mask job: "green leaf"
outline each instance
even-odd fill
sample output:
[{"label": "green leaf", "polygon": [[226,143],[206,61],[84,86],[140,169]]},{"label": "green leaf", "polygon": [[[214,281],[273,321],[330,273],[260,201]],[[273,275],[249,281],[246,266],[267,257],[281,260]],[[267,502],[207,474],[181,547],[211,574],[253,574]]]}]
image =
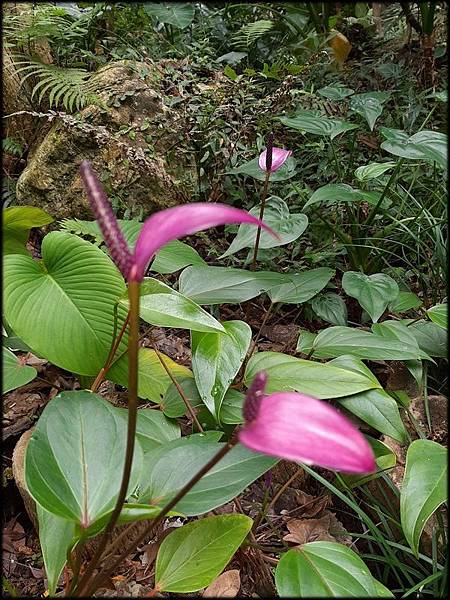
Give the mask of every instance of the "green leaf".
[{"label": "green leaf", "polygon": [[[105,362],[110,348],[113,334],[114,306],[125,291],[125,283],[119,272],[106,254],[92,244],[74,235],[64,232],[51,232],[44,239],[42,245],[43,261],[35,261],[30,256],[8,255],[4,257],[4,315],[14,331],[33,351],[61,368],[83,375],[96,376]],[[123,324],[126,314],[125,308],[119,307],[118,316],[118,329]],[[126,333],[118,349],[119,354],[125,350],[127,341]]]},{"label": "green leaf", "polygon": [[157,252],[153,261],[150,266],[150,270],[154,271],[161,274],[169,274],[180,270],[190,265],[206,265],[206,263],[200,256],[196,250],[187,244],[177,240],[173,240],[167,244]]},{"label": "green leaf", "polygon": [[[180,438],[180,429],[177,423],[169,419],[157,409],[146,408],[148,409],[139,409],[137,414],[136,437],[144,453],[151,451],[163,444]],[[124,408],[117,408],[118,413],[127,423],[128,413],[128,409]]]},{"label": "green leaf", "polygon": [[28,239],[31,228],[44,226],[54,221],[53,217],[40,208],[32,206],[14,206],[6,208],[2,211],[3,217],[3,254],[23,254],[28,256],[29,254],[25,247]]},{"label": "green leaf", "polygon": [[[281,237],[278,239],[264,230],[261,230],[259,245],[260,250],[285,245],[297,239],[305,230],[308,224],[308,217],[303,214],[290,214],[288,206],[283,200],[272,195],[267,201],[264,213],[264,222],[276,232]],[[227,251],[218,258],[224,258],[233,254],[244,248],[254,248],[257,233],[257,229],[254,225],[246,224],[241,224],[237,234]],[[251,215],[258,217],[260,212],[260,204],[249,211]]]},{"label": "green leaf", "polygon": [[48,591],[50,596],[54,596],[56,591],[59,578],[67,561],[67,555],[75,543],[75,523],[53,514],[44,509],[41,505],[37,504],[36,506],[39,528],[39,538],[45,570],[48,582]]},{"label": "green leaf", "polygon": [[285,278],[288,282],[275,285],[268,290],[268,295],[273,303],[278,302],[297,304],[305,302],[320,292],[328,283],[335,273],[335,270],[327,267],[322,267],[296,274],[284,274]]},{"label": "green leaf", "polygon": [[426,130],[421,131],[411,136],[401,130],[380,127],[380,131],[386,139],[380,147],[390,153],[405,158],[415,160],[424,160],[430,162],[436,162],[437,166],[442,169],[446,169],[447,163],[447,135],[439,132]]},{"label": "green leaf", "polygon": [[275,581],[278,594],[282,597],[298,598],[325,597],[377,597],[374,580],[367,566],[355,552],[340,543],[317,541],[304,544],[297,549],[290,550],[282,555],[275,572]]},{"label": "green leaf", "polygon": [[251,341],[252,333],[250,326],[242,321],[235,320],[222,323],[225,329],[225,333],[204,333],[192,332],[191,337],[192,359],[192,367],[198,390],[203,401],[213,416],[218,420],[221,406],[224,396],[239,370],[244,360]]},{"label": "green leaf", "polygon": [[244,423],[244,420],[242,412],[245,395],[237,390],[233,389],[229,389],[225,395],[222,403],[220,415],[220,422],[227,424],[240,424]]},{"label": "green leaf", "polygon": [[[324,203],[328,206],[332,206],[336,204],[350,202],[366,202],[373,205],[377,204],[381,194],[377,192],[365,191],[353,188],[347,184],[339,183],[337,184],[328,184],[319,188],[314,192],[306,203],[303,208],[304,210],[309,206],[320,203]],[[383,206],[387,206],[385,200]]]},{"label": "green leaf", "polygon": [[[160,403],[168,386],[172,383],[170,378],[160,361],[155,351],[147,348],[140,348],[138,360],[138,397]],[[107,379],[126,387],[128,386],[128,354],[126,353],[113,363],[106,375]],[[191,372],[188,368],[178,364],[164,354],[160,353],[164,362],[175,378],[182,376],[192,376]]]},{"label": "green leaf", "polygon": [[245,385],[249,387],[256,373],[262,370],[266,371],[268,376],[267,393],[279,391],[296,391],[322,399],[327,399],[345,396],[381,386],[362,374],[329,364],[323,364],[297,358],[277,352],[260,352],[252,356],[247,365],[244,379]]},{"label": "green leaf", "polygon": [[238,76],[236,72],[231,66],[227,64],[225,67],[223,72],[225,76],[226,76],[233,81],[235,81],[236,80]]},{"label": "green leaf", "polygon": [[346,87],[339,83],[334,84],[326,86],[318,90],[318,94],[328,99],[335,101],[339,101],[345,98],[354,94],[354,90],[350,88]]},{"label": "green leaf", "polygon": [[390,277],[384,274],[375,274],[370,276],[357,272],[348,271],[343,275],[342,282],[342,286],[345,292],[350,296],[356,298],[361,306],[370,316],[372,321],[376,323],[387,307],[387,305],[398,297],[399,291],[397,283]]},{"label": "green leaf", "polygon": [[184,593],[197,591],[209,585],[223,570],[244,540],[251,528],[253,520],[244,515],[223,515],[210,517],[187,524],[171,533],[162,542],[157,557],[155,579],[157,589],[168,592]]},{"label": "green leaf", "polygon": [[360,167],[355,170],[355,176],[359,181],[363,182],[378,178],[386,172],[396,166],[396,162],[388,162],[380,163],[374,162]]},{"label": "green leaf", "polygon": [[318,317],[325,321],[333,324],[347,326],[347,308],[344,300],[338,294],[332,293],[328,293],[319,295],[313,298],[311,303],[312,309]]},{"label": "green leaf", "polygon": [[313,344],[316,336],[316,334],[305,330],[302,330],[297,341],[296,352],[305,354],[309,354],[313,348]]},{"label": "green leaf", "polygon": [[420,321],[407,327],[416,339],[420,349],[425,352],[430,356],[447,358],[447,331],[435,323],[431,322]]},{"label": "green leaf", "polygon": [[349,104],[349,110],[350,110],[364,117],[369,125],[371,131],[373,131],[374,126],[377,119],[381,114],[383,110],[383,105],[390,97],[390,92],[366,92],[368,93],[358,94],[351,97]]},{"label": "green leaf", "polygon": [[[202,439],[197,435],[188,440],[184,437],[161,446],[146,455],[146,467],[143,471],[140,484],[139,502],[143,503],[158,504],[163,506],[173,498],[193,476],[197,472],[222,448],[225,444]],[[174,509],[188,516],[194,516],[208,512],[224,504],[241,493],[244,489],[276,464],[278,460],[250,450],[238,444],[190,490],[176,505]],[[174,468],[174,465],[183,465],[183,468]]]},{"label": "green leaf", "polygon": [[368,367],[358,358],[354,356],[350,355],[340,355],[327,363],[327,364],[348,370],[360,374],[369,379],[374,383],[376,388],[380,388],[382,387],[376,377]]},{"label": "green leaf", "polygon": [[[58,516],[76,523],[86,529],[113,508],[120,486],[120,474],[123,469],[126,441],[126,422],[113,406],[95,394],[87,391],[62,392],[47,404],[30,439],[25,458],[25,477],[28,490],[35,501],[48,511]],[[134,490],[139,480],[142,463],[142,448],[136,444],[128,493]]]},{"label": "green leaf", "polygon": [[[165,284],[153,278],[145,278],[140,286],[140,317],[149,324],[165,327],[181,328],[203,332],[223,332],[224,328],[218,321],[193,301]],[[128,290],[119,303],[129,309]]]},{"label": "green leaf", "polygon": [[423,304],[419,297],[415,294],[411,292],[407,291],[400,291],[396,299],[392,301],[388,304],[388,310],[391,312],[396,314],[404,312],[414,308],[417,308]]},{"label": "green leaf", "polygon": [[441,303],[443,304],[438,304],[434,306],[427,310],[427,314],[430,319],[436,324],[446,330],[448,326],[448,312],[447,303]]},{"label": "green leaf", "polygon": [[312,111],[300,110],[292,117],[278,117],[279,121],[286,126],[292,129],[317,135],[325,136],[332,139],[341,133],[358,128],[358,126],[338,119],[330,119],[317,114]]},{"label": "green leaf", "polygon": [[[265,172],[259,166],[259,157],[256,158],[230,170],[225,172],[225,174],[241,174],[250,176],[259,181],[265,181]],[[270,174],[270,182],[279,182],[291,179],[296,173],[296,161],[294,157],[290,156],[278,170]]]},{"label": "green leaf", "polygon": [[420,350],[419,346],[415,337],[408,327],[403,322],[391,320],[386,320],[381,323],[373,324],[372,326],[372,330],[374,334],[384,337],[390,340],[397,340],[405,344],[406,347],[413,347],[417,348],[417,358],[428,360],[432,360],[428,354]]},{"label": "green leaf", "polygon": [[190,3],[173,2],[169,3],[164,3],[144,3],[143,7],[145,11],[149,16],[154,17],[161,23],[165,23],[180,29],[184,29],[190,25],[194,19],[195,13],[195,5]]},{"label": "green leaf", "polygon": [[202,267],[194,266],[184,269],[179,279],[179,289],[182,294],[190,298],[199,304],[240,303],[259,295],[274,286],[288,280],[284,274],[264,271],[255,272],[223,267],[214,267],[208,266]]},{"label": "green leaf", "polygon": [[396,401],[387,393],[381,389],[373,389],[339,399],[337,402],[344,408],[378,431],[393,438],[401,443],[405,443],[408,438]]},{"label": "green leaf", "polygon": [[[160,407],[166,416],[172,418],[177,418],[183,416],[186,412],[186,405],[181,397],[177,388],[174,383],[171,383],[164,393],[164,396],[160,404]],[[190,377],[177,377],[177,382],[192,406],[195,409],[203,405],[203,403],[199,394],[194,378]]]},{"label": "green leaf", "polygon": [[24,364],[7,348],[3,347],[3,370],[2,393],[4,394],[12,390],[22,386],[30,382],[36,377],[37,373],[35,368]]},{"label": "green leaf", "polygon": [[418,556],[419,543],[422,532],[427,521],[434,512],[447,498],[447,451],[445,447],[433,441],[421,439],[412,442],[407,451],[405,472],[400,495],[400,513],[402,528],[408,543],[413,550],[416,556]]},{"label": "green leaf", "polygon": [[313,356],[317,358],[331,358],[340,356],[344,354],[352,355],[358,358],[370,360],[406,360],[424,358],[430,358],[415,344],[408,344],[373,333],[349,327],[335,326],[322,330],[316,337],[313,344],[314,352]]}]

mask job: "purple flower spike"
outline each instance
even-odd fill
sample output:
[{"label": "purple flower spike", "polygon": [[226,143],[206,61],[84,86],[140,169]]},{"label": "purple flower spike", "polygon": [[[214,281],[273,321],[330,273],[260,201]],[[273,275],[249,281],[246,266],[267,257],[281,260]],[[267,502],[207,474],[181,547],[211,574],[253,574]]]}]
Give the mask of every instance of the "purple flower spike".
[{"label": "purple flower spike", "polygon": [[338,411],[326,403],[308,396],[293,392],[278,392],[261,398],[256,418],[246,423],[238,434],[240,443],[253,450],[277,457],[350,473],[370,473],[377,468],[371,447],[356,427]]},{"label": "purple flower spike", "polygon": [[136,243],[133,262],[136,268],[133,274],[133,279],[142,280],[150,260],[159,249],[169,242],[211,227],[229,223],[250,223],[262,227],[277,238],[276,233],[261,221],[245,211],[222,204],[204,203],[192,203],[167,209],[156,213],[149,217],[144,224]]},{"label": "purple flower spike", "polygon": [[268,150],[270,151],[269,147],[260,154],[258,163],[260,168],[264,171],[268,171],[268,170],[272,173],[278,170],[292,154],[292,150],[286,150],[276,147],[272,147],[272,160],[271,165],[269,168],[270,160],[270,156],[268,156]]},{"label": "purple flower spike", "polygon": [[246,422],[250,422],[257,418],[258,413],[261,400],[262,399],[267,382],[267,376],[265,372],[261,371],[256,374],[248,390],[244,401],[243,410],[243,415]]},{"label": "purple flower spike", "polygon": [[106,243],[112,258],[125,278],[128,278],[133,261],[132,255],[126,242],[108,199],[96,175],[92,169],[88,161],[83,161],[80,167],[81,176],[84,183],[88,199]]}]

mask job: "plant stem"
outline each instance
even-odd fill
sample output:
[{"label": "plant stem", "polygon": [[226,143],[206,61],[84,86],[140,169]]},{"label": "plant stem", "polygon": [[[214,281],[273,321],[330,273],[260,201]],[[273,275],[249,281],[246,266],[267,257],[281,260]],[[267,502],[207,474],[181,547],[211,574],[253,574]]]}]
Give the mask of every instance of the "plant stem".
[{"label": "plant stem", "polygon": [[152,347],[156,354],[161,364],[165,370],[167,374],[176,388],[183,401],[192,420],[196,427],[199,432],[203,432],[204,430],[202,426],[198,420],[194,410],[189,400],[184,392],[182,388],[165,363],[161,354],[152,341]]},{"label": "plant stem", "polygon": [[134,451],[137,415],[138,356],[140,283],[136,281],[130,281],[128,287],[129,301],[130,305],[129,312],[129,329],[128,352],[129,361],[128,384],[128,416],[127,441],[124,466],[120,488],[116,504],[94,555],[76,588],[76,596],[81,596],[87,589],[87,584],[105,549],[111,532],[116,524],[126,498],[131,472]]},{"label": "plant stem", "polygon": [[98,374],[91,387],[91,392],[96,392],[98,389],[111,365],[113,359],[124,334],[130,318],[130,311],[129,311],[125,320],[119,333],[116,338],[117,316],[117,307],[115,307],[115,324],[113,336],[113,340],[111,346],[110,351],[104,365]]},{"label": "plant stem", "polygon": [[[237,443],[237,436],[235,431],[230,440],[209,460],[207,464],[194,475],[191,479],[162,510],[146,529],[137,538],[124,548],[116,559],[102,572],[97,575],[86,590],[91,595],[100,587],[102,582],[113,572],[126,556],[130,554],[146,537],[150,536],[163,519],[202,477],[222,459]],[[110,556],[122,543],[127,534],[126,529],[115,541],[108,550]]]},{"label": "plant stem", "polygon": [[271,302],[267,310],[259,329],[254,342],[251,350],[245,360],[244,365],[248,364],[248,362],[254,353],[257,347],[257,344],[261,335],[263,329],[268,319],[268,318],[272,311],[274,304],[275,303]]},{"label": "plant stem", "polygon": [[[267,194],[270,175],[270,171],[267,169],[265,176],[264,185],[261,198],[261,206],[260,210],[259,219],[262,220],[264,215],[265,205]],[[255,270],[256,267],[257,257],[259,247],[261,232],[261,227],[259,226],[257,230],[253,260],[251,266],[251,270]]]},{"label": "plant stem", "polygon": [[384,189],[383,190],[377,203],[372,209],[367,218],[364,224],[365,227],[369,227],[372,223],[376,215],[378,210],[382,203],[391,185],[398,173],[405,159],[404,158],[400,158],[389,179]]}]

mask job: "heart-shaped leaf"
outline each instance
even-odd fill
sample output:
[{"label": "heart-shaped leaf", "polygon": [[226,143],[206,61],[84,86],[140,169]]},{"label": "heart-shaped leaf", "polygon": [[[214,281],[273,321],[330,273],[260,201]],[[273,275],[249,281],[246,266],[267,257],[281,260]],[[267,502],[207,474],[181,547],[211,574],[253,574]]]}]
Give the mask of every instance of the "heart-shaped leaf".
[{"label": "heart-shaped leaf", "polygon": [[[25,458],[25,477],[28,490],[35,501],[52,514],[74,522],[84,528],[88,528],[113,508],[118,494],[125,455],[127,423],[113,406],[95,394],[87,391],[62,392],[47,404],[30,439]],[[142,463],[142,448],[136,443],[128,494],[135,489],[139,480]]]},{"label": "heart-shaped leaf", "polygon": [[349,105],[349,109],[364,117],[369,125],[371,131],[373,131],[374,126],[377,119],[381,114],[383,110],[383,105],[390,97],[390,92],[366,92],[366,93],[354,95],[350,100]]},{"label": "heart-shaped leaf", "polygon": [[44,226],[54,221],[53,217],[40,208],[32,206],[14,206],[3,209],[3,254],[23,254],[28,256],[29,254],[25,247],[28,239],[31,228]]},{"label": "heart-shaped leaf", "polygon": [[[143,472],[140,484],[139,502],[164,505],[177,494],[187,482],[222,448],[224,444],[202,439],[197,435],[188,440],[184,437],[161,446],[146,455],[146,467]],[[238,444],[189,491],[175,506],[175,510],[190,516],[202,514],[223,505],[239,494],[249,485],[277,463],[277,459],[254,452]],[[183,469],[174,469],[172,465],[183,464]]]},{"label": "heart-shaped leaf", "polygon": [[210,517],[187,524],[171,533],[162,542],[157,557],[155,578],[156,588],[161,591],[182,593],[195,592],[209,585],[223,570],[244,540],[251,528],[253,523],[252,519],[244,515],[222,515]]},{"label": "heart-shaped leaf", "polygon": [[332,293],[317,295],[312,299],[311,306],[316,315],[323,320],[336,325],[347,326],[347,308],[344,300],[338,294]]},{"label": "heart-shaped leaf", "polygon": [[[95,376],[104,364],[111,346],[114,320],[114,306],[125,291],[124,280],[108,256],[92,244],[75,235],[64,232],[51,232],[44,239],[42,245],[42,261],[35,261],[30,256],[18,255],[7,255],[4,259],[4,308],[5,318],[19,337],[38,354],[61,368],[83,375]],[[118,324],[119,330],[127,313],[122,306],[118,309]],[[125,334],[118,350],[119,355],[126,349],[127,334]]]},{"label": "heart-shaped leaf", "polygon": [[12,390],[22,386],[30,382],[36,377],[37,373],[35,368],[24,364],[7,348],[3,347],[3,370],[2,393],[4,394]]},{"label": "heart-shaped leaf", "polygon": [[247,322],[237,321],[222,322],[225,333],[206,333],[192,332],[191,337],[192,359],[192,367],[198,390],[203,401],[213,416],[218,420],[223,399],[225,394],[239,370],[244,360],[251,341],[252,332]]},{"label": "heart-shaped leaf", "polygon": [[278,117],[282,124],[292,129],[300,131],[328,137],[332,139],[341,133],[358,128],[358,126],[341,120],[328,118],[317,114],[312,111],[300,110],[292,117]]},{"label": "heart-shaped leaf", "polygon": [[208,266],[202,267],[187,267],[181,274],[179,281],[179,291],[199,304],[239,303],[250,299],[266,291],[276,285],[290,280],[283,274],[274,272],[255,272],[238,269]]},{"label": "heart-shaped leaf", "polygon": [[280,302],[294,304],[300,304],[310,299],[320,292],[328,283],[335,273],[335,271],[327,267],[321,267],[296,274],[284,274],[285,278],[288,282],[275,285],[268,290],[269,297],[273,303]]},{"label": "heart-shaped leaf", "polygon": [[248,388],[257,372],[264,370],[267,374],[268,380],[266,389],[267,393],[279,391],[297,391],[321,399],[335,398],[364,391],[364,390],[381,387],[379,383],[365,375],[329,364],[323,364],[297,358],[285,354],[274,352],[261,352],[252,356],[247,365],[245,376],[245,384]]},{"label": "heart-shaped leaf", "polygon": [[380,147],[390,153],[404,158],[416,160],[425,160],[429,162],[435,162],[438,167],[445,170],[447,166],[447,135],[443,133],[429,130],[423,130],[411,136],[401,130],[380,127],[380,131],[386,139]]},{"label": "heart-shaped leaf", "polygon": [[410,546],[417,556],[421,534],[427,521],[434,512],[447,498],[447,449],[439,444],[429,440],[421,439],[413,441],[407,450],[405,472],[400,495],[400,514],[403,531]]},{"label": "heart-shaped leaf", "polygon": [[156,18],[159,22],[168,24],[179,29],[183,29],[189,26],[193,20],[195,15],[195,5],[190,3],[174,2],[169,3],[144,3],[143,6],[145,12],[149,15]]},{"label": "heart-shaped leaf", "polygon": [[318,90],[318,94],[328,99],[335,101],[339,101],[345,98],[354,94],[354,90],[346,87],[338,83],[334,83],[336,84],[326,86]]},{"label": "heart-shaped leaf", "polygon": [[[303,214],[290,214],[288,206],[282,199],[272,196],[267,201],[264,213],[264,222],[270,227],[279,235],[280,239],[277,239],[266,231],[261,230],[259,245],[261,249],[271,248],[287,244],[297,239],[305,230],[308,224],[308,217]],[[233,254],[244,248],[252,248],[254,247],[258,229],[251,225],[245,224],[240,224],[237,235],[228,249],[220,258],[224,258]],[[258,217],[260,212],[260,207],[259,205],[248,211],[254,216]]]},{"label": "heart-shaped leaf", "polygon": [[350,296],[356,298],[361,306],[370,316],[373,322],[376,323],[387,307],[389,303],[397,298],[399,293],[399,289],[397,284],[390,276],[383,274],[376,274],[368,276],[363,273],[347,271],[342,278],[342,286],[345,292]]},{"label": "heart-shaped leaf", "polygon": [[[203,332],[223,332],[224,328],[218,321],[193,301],[165,284],[153,278],[145,278],[140,287],[140,317],[148,323],[159,326],[188,329]],[[128,292],[119,302],[124,306],[129,309]]]},{"label": "heart-shaped leaf", "polygon": [[356,553],[344,545],[333,542],[316,541],[307,543],[294,550],[290,550],[283,554],[277,566],[275,573],[275,581],[278,594],[282,597],[298,598],[325,597],[377,597],[374,580],[367,566]]}]

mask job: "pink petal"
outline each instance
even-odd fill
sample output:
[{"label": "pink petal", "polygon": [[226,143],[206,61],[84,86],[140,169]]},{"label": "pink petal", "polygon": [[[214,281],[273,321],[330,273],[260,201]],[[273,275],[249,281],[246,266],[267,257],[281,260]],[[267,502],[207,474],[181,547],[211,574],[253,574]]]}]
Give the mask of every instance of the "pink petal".
[{"label": "pink petal", "polygon": [[228,223],[250,223],[262,227],[277,238],[276,233],[262,222],[245,211],[222,204],[202,203],[192,203],[167,209],[154,214],[146,220],[137,240],[134,253],[134,265],[132,277],[138,280],[142,280],[149,262],[155,253],[168,242],[205,229]]},{"label": "pink petal", "polygon": [[255,420],[246,424],[239,433],[239,442],[251,449],[266,454],[349,473],[365,473],[372,472],[377,468],[371,447],[356,427],[345,417],[329,404],[305,395],[292,392],[281,392],[265,396],[261,401],[258,414]]},{"label": "pink petal", "polygon": [[[279,169],[284,163],[292,154],[292,150],[285,150],[277,147],[273,147],[272,162],[272,166],[270,170],[271,173]],[[266,158],[267,150],[264,150],[259,157],[259,166],[262,170],[266,171]]]}]

